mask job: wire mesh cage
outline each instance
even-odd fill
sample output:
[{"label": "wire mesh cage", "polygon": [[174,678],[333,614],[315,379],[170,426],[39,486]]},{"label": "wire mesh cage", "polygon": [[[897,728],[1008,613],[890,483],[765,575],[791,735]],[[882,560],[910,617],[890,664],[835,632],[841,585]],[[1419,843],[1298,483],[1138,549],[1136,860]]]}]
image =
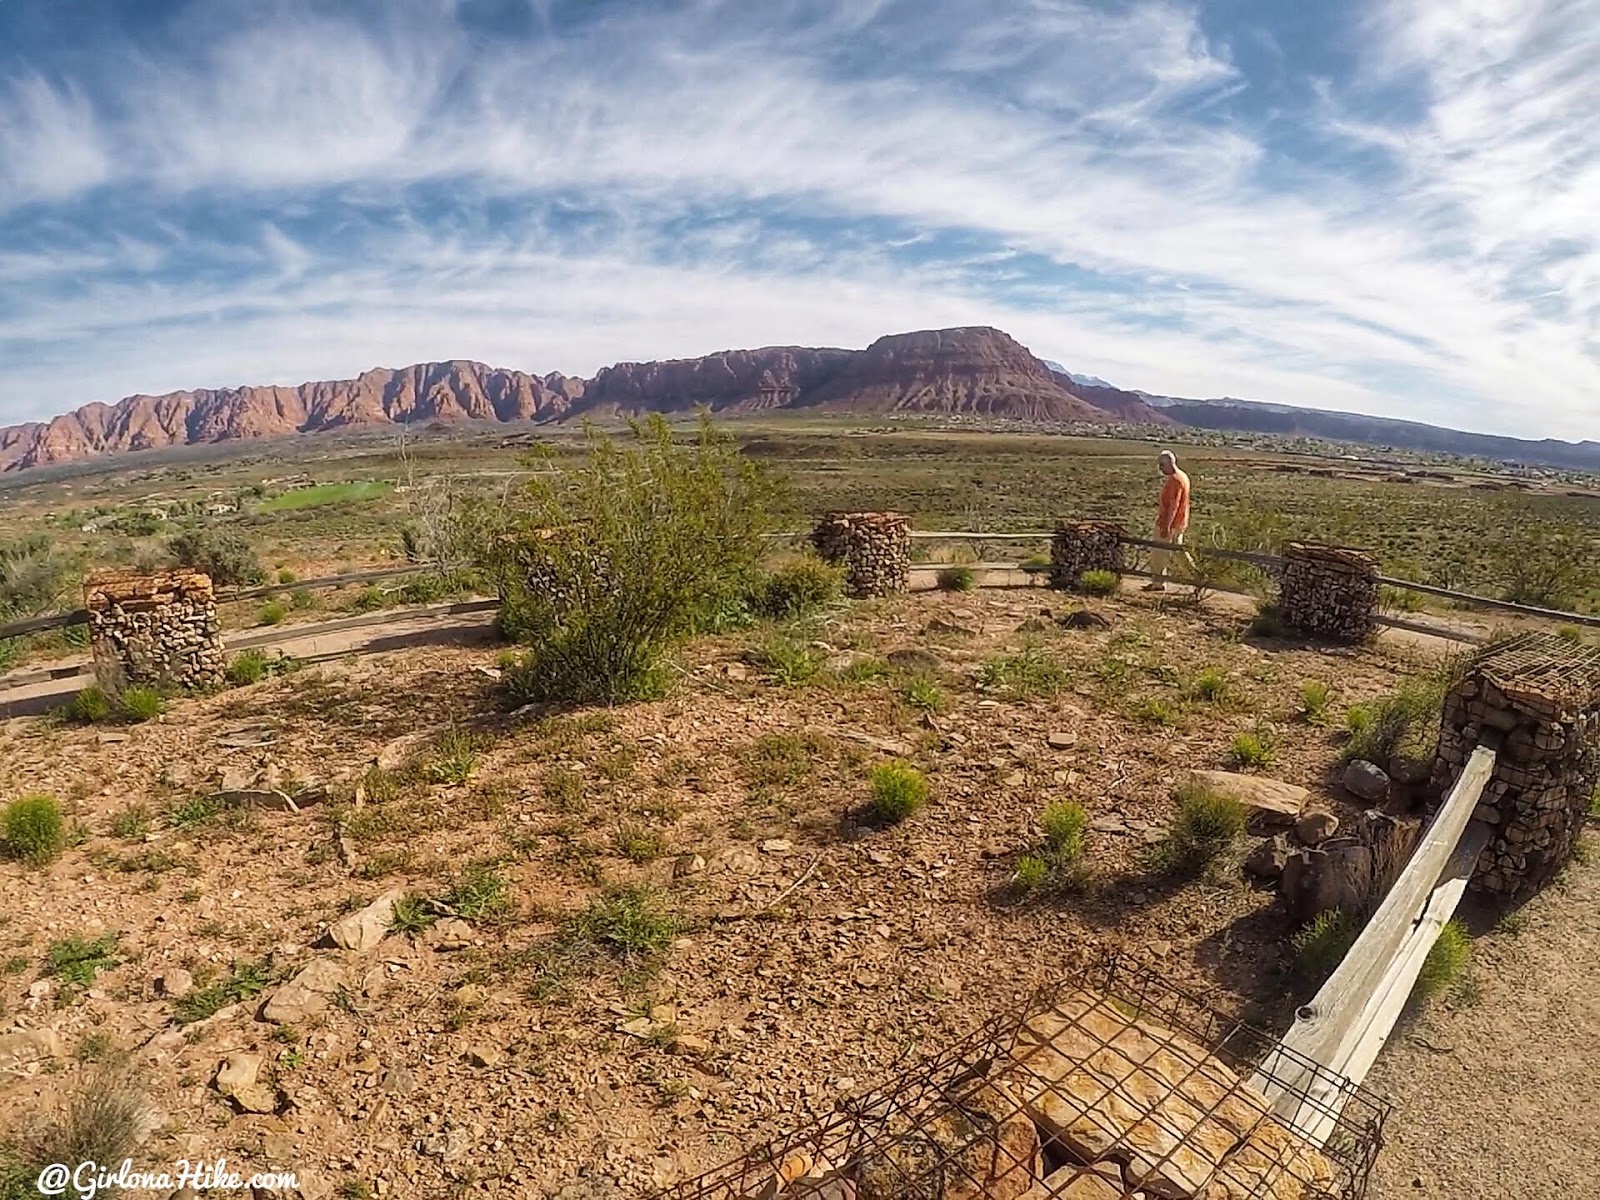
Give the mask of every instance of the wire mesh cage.
[{"label": "wire mesh cage", "polygon": [[[1245,1200],[1359,1200],[1365,1195],[1388,1107],[1374,1095],[1287,1050],[1277,1039],[1221,1014],[1149,970],[1114,957],[1099,962],[985,1023],[971,1036],[878,1087],[842,1103],[832,1115],[658,1195],[660,1200]],[[1271,1079],[1298,1080],[1284,1095],[1290,1110],[1326,1117],[1333,1129],[1323,1145],[1313,1144],[1280,1120],[1247,1076],[1264,1068]]]}]

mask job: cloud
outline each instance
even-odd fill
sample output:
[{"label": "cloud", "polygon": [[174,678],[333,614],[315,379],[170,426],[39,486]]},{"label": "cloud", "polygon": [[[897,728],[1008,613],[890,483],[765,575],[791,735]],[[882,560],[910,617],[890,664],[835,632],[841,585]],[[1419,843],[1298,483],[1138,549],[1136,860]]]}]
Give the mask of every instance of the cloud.
[{"label": "cloud", "polygon": [[[884,331],[944,323],[998,323],[1071,367],[1156,391],[1257,396],[1522,432],[1600,433],[1600,404],[1592,389],[1600,339],[1600,134],[1592,122],[1594,34],[1578,3],[1376,3],[1350,31],[1358,69],[1325,80],[1299,109],[1272,107],[1191,5],[1151,0],[1113,7],[1070,0],[1026,0],[997,12],[976,0],[785,0],[760,6],[697,0],[674,5],[539,6],[532,39],[473,27],[450,5],[336,20],[288,5],[243,24],[213,25],[187,53],[142,46],[97,86],[24,73],[0,90],[0,148],[58,144],[68,152],[47,166],[0,154],[0,202],[28,216],[29,245],[0,240],[0,277],[27,287],[28,304],[0,307],[0,379],[35,412],[130,390],[350,373],[376,361],[470,355],[537,370],[585,371],[615,358],[686,354],[756,341],[861,343]],[[144,246],[143,267],[117,248]]]}]

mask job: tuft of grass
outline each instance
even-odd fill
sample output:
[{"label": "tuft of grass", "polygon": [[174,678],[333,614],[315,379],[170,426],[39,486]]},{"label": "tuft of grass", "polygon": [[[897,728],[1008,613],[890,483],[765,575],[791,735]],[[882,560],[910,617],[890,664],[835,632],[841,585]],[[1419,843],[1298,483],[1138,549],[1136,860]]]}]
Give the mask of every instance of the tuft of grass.
[{"label": "tuft of grass", "polygon": [[297,582],[298,578],[297,574],[290,568],[284,567],[277,570],[277,583],[284,585],[289,585]]},{"label": "tuft of grass", "polygon": [[1045,885],[1051,877],[1051,866],[1041,854],[1028,854],[1020,858],[1015,867],[1014,882],[1017,888],[1026,892],[1034,891]]},{"label": "tuft of grass", "polygon": [[462,784],[468,781],[476,769],[480,758],[481,740],[471,733],[453,726],[439,739],[432,757],[426,765],[424,773],[431,782],[445,784]]},{"label": "tuft of grass", "polygon": [[289,604],[292,609],[298,611],[308,611],[319,607],[319,601],[316,595],[311,589],[303,587],[296,587],[289,594]]},{"label": "tuft of grass", "polygon": [[618,827],[616,837],[618,852],[636,864],[644,864],[657,860],[665,854],[667,849],[666,839],[660,831],[632,822],[621,822]]},{"label": "tuft of grass", "polygon": [[879,658],[862,658],[848,664],[839,671],[839,678],[846,683],[863,684],[878,682],[887,678],[893,673],[890,666]]},{"label": "tuft of grass", "polygon": [[437,918],[429,907],[427,898],[417,893],[407,893],[395,901],[389,927],[396,933],[414,936],[424,931],[433,924]]},{"label": "tuft of grass", "polygon": [[783,686],[803,686],[815,681],[825,667],[825,658],[820,651],[792,637],[780,634],[769,637],[753,654],[754,664],[765,671],[774,682]]},{"label": "tuft of grass", "polygon": [[124,1066],[102,1063],[86,1070],[69,1096],[56,1109],[10,1143],[0,1142],[0,1199],[15,1200],[38,1195],[34,1182],[47,1167],[53,1164],[99,1163],[107,1168],[133,1156],[155,1122],[154,1113],[144,1093],[128,1080]]},{"label": "tuft of grass", "polygon": [[1230,745],[1229,759],[1232,764],[1243,769],[1254,769],[1270,767],[1276,762],[1275,739],[1269,730],[1259,726],[1255,729],[1243,731],[1235,735]]},{"label": "tuft of grass", "polygon": [[1345,957],[1361,932],[1361,922],[1357,917],[1339,910],[1331,910],[1318,915],[1293,936],[1291,943],[1295,956],[1294,971],[1308,986],[1315,988],[1327,980]]},{"label": "tuft of grass", "polygon": [[1153,863],[1157,868],[1173,873],[1196,872],[1211,863],[1231,847],[1245,829],[1248,813],[1244,805],[1231,797],[1225,796],[1197,780],[1191,780],[1179,786],[1174,795],[1180,810],[1162,840],[1154,849]]},{"label": "tuft of grass", "polygon": [[1003,656],[985,663],[980,672],[980,682],[987,688],[1003,690],[1015,698],[1049,698],[1057,695],[1067,687],[1070,681],[1069,673],[1059,662],[1036,647],[1029,646],[1017,653]]},{"label": "tuft of grass", "polygon": [[1440,929],[1439,935],[1427,954],[1412,993],[1413,998],[1425,1001],[1436,997],[1461,981],[1471,961],[1472,949],[1470,934],[1466,925],[1458,918],[1453,918]]},{"label": "tuft of grass", "polygon": [[117,932],[108,932],[94,939],[73,936],[51,942],[46,953],[45,973],[73,987],[89,987],[100,971],[113,969],[118,963],[115,954],[118,937]]},{"label": "tuft of grass", "polygon": [[266,654],[258,649],[246,649],[234,657],[229,663],[226,670],[226,676],[229,683],[235,686],[246,686],[260,682],[268,673],[268,660]]},{"label": "tuft of grass", "polygon": [[752,787],[782,787],[795,785],[811,777],[815,769],[816,757],[824,747],[817,735],[773,732],[763,735],[750,744],[743,753],[742,764],[745,779]]},{"label": "tuft of grass", "polygon": [[209,822],[218,816],[221,810],[218,802],[208,795],[194,795],[180,802],[166,813],[168,824],[179,829],[191,829]]},{"label": "tuft of grass", "polygon": [[630,963],[644,963],[664,956],[681,926],[675,915],[665,909],[656,893],[648,887],[636,886],[614,889],[592,900],[583,911],[567,919],[561,931],[561,941],[569,947],[592,947]]},{"label": "tuft of grass", "polygon": [[67,833],[60,805],[53,796],[37,794],[22,797],[9,803],[0,814],[0,837],[8,854],[33,866],[40,867],[54,861],[66,849]]},{"label": "tuft of grass", "polygon": [[899,689],[900,696],[909,705],[922,711],[936,713],[942,711],[946,705],[944,693],[936,682],[925,676],[918,676],[906,681]]},{"label": "tuft of grass", "polygon": [[274,982],[274,974],[269,963],[265,961],[253,962],[242,960],[235,960],[224,975],[205,986],[197,988],[176,1002],[173,1009],[174,1019],[181,1024],[190,1024],[209,1018],[226,1006],[255,998]]},{"label": "tuft of grass", "polygon": [[1209,703],[1220,704],[1229,701],[1232,697],[1232,684],[1226,671],[1218,667],[1207,667],[1196,674],[1190,684],[1189,693],[1195,698]]},{"label": "tuft of grass", "polygon": [[152,815],[148,807],[141,803],[135,803],[122,810],[110,821],[109,830],[113,836],[130,840],[142,840],[149,832],[152,825]]},{"label": "tuft of grass", "polygon": [[1300,717],[1309,724],[1316,726],[1326,725],[1332,702],[1333,688],[1325,682],[1318,680],[1306,680],[1301,684],[1299,713]]},{"label": "tuft of grass", "polygon": [[460,874],[445,898],[445,902],[462,917],[471,920],[485,920],[503,917],[511,908],[510,883],[488,863],[469,864]]},{"label": "tuft of grass", "polygon": [[1152,724],[1169,727],[1177,724],[1180,718],[1180,710],[1173,702],[1162,697],[1149,697],[1138,704],[1132,713],[1136,719]]},{"label": "tuft of grass", "polygon": [[885,763],[873,767],[869,774],[871,794],[869,809],[871,816],[881,824],[896,824],[912,816],[927,802],[930,792],[928,782],[921,772],[905,764]]},{"label": "tuft of grass", "polygon": [[937,573],[936,580],[939,590],[949,592],[968,592],[973,590],[976,585],[975,573],[968,566],[951,566],[940,569]]},{"label": "tuft of grass", "polygon": [[89,685],[78,692],[68,704],[65,711],[68,719],[81,724],[93,724],[105,722],[113,716],[115,707],[111,699],[104,689],[97,685]]},{"label": "tuft of grass", "polygon": [[572,769],[556,765],[546,771],[541,783],[541,789],[555,811],[566,813],[580,812],[585,807],[583,775]]},{"label": "tuft of grass", "polygon": [[1048,858],[1058,868],[1078,866],[1084,855],[1088,825],[1087,815],[1082,807],[1073,801],[1058,801],[1047,806],[1042,817],[1042,826]]},{"label": "tuft of grass", "polygon": [[123,691],[118,700],[118,705],[122,718],[131,723],[143,723],[160,717],[166,710],[166,700],[159,690],[146,687],[132,687]]},{"label": "tuft of grass", "polygon": [[1115,572],[1104,570],[1089,570],[1079,575],[1076,586],[1079,591],[1094,596],[1109,596],[1117,592],[1120,586],[1120,578]]},{"label": "tuft of grass", "polygon": [[258,614],[258,624],[265,626],[274,626],[281,623],[286,619],[289,610],[287,605],[281,600],[274,599],[263,605]]},{"label": "tuft of grass", "polygon": [[1583,629],[1575,625],[1565,624],[1557,627],[1555,631],[1557,636],[1571,643],[1581,643],[1585,637]]}]

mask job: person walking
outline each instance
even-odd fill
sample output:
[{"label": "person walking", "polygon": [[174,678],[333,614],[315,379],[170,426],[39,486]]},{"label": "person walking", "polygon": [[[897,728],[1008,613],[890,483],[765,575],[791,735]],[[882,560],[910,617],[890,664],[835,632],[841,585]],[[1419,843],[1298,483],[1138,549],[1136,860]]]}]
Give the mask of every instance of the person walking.
[{"label": "person walking", "polygon": [[[1159,470],[1165,478],[1160,498],[1160,505],[1156,525],[1156,540],[1182,546],[1190,515],[1191,489],[1189,477],[1178,467],[1176,457],[1171,451],[1163,450],[1158,457]],[[1166,581],[1174,551],[1156,548],[1151,554],[1152,582],[1146,586],[1145,591],[1161,592],[1166,590]],[[1192,556],[1185,550],[1183,556],[1191,568],[1194,564]]]}]

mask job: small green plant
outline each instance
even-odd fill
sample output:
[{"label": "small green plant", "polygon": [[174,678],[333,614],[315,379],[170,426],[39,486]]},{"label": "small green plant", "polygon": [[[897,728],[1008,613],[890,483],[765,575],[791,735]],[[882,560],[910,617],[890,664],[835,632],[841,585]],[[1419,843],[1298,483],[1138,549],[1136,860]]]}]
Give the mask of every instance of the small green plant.
[{"label": "small green plant", "polygon": [[78,723],[87,724],[101,723],[110,719],[114,712],[113,702],[104,689],[97,685],[89,685],[78,692],[65,708],[69,719]]},{"label": "small green plant", "polygon": [[1120,577],[1114,572],[1106,570],[1089,570],[1080,574],[1077,581],[1077,589],[1086,594],[1096,596],[1109,596],[1117,592],[1120,586]]},{"label": "small green plant", "polygon": [[224,975],[205,986],[197,988],[181,998],[174,1005],[173,1016],[181,1024],[190,1024],[209,1018],[228,1005],[253,999],[274,983],[274,973],[269,963],[235,960]]},{"label": "small green plant", "polygon": [[1027,892],[1035,891],[1048,882],[1052,874],[1050,865],[1042,855],[1036,854],[1023,855],[1018,861],[1015,868],[1014,881],[1018,889]]},{"label": "small green plant", "polygon": [[425,775],[431,782],[445,784],[462,784],[468,781],[476,769],[480,756],[481,740],[471,733],[452,726],[438,741],[433,756],[426,765]]},{"label": "small green plant", "polygon": [[1025,558],[1019,565],[1020,569],[1031,572],[1047,570],[1051,565],[1051,561],[1048,555],[1035,555]]},{"label": "small green plant", "polygon": [[85,1035],[75,1050],[75,1056],[81,1063],[104,1063],[112,1061],[118,1056],[117,1048],[109,1034],[97,1031]]},{"label": "small green plant", "polygon": [[1177,724],[1182,713],[1177,705],[1164,697],[1147,697],[1136,706],[1133,713],[1136,719],[1152,724],[1169,727]]},{"label": "small green plant", "polygon": [[1331,706],[1333,691],[1330,685],[1320,680],[1306,680],[1301,684],[1299,715],[1307,723],[1316,726],[1321,726],[1326,724]]},{"label": "small green plant", "polygon": [[634,963],[643,963],[664,956],[681,927],[678,919],[664,908],[657,894],[649,887],[635,886],[614,889],[592,900],[585,909],[567,920],[561,932],[561,940],[569,946],[598,948],[615,957]]},{"label": "small green plant", "polygon": [[618,827],[616,838],[618,853],[637,864],[645,864],[656,860],[666,853],[666,840],[660,831],[633,822],[622,822]]},{"label": "small green plant", "polygon": [[755,607],[764,616],[779,620],[793,620],[810,614],[838,600],[843,584],[843,570],[808,554],[784,564],[767,575],[760,586]]},{"label": "small green plant", "polygon": [[1291,943],[1295,956],[1295,972],[1310,988],[1318,987],[1329,978],[1348,953],[1361,931],[1361,922],[1357,917],[1340,910],[1331,910],[1319,914],[1292,937]]},{"label": "small green plant", "polygon": [[123,719],[131,723],[141,723],[153,720],[161,716],[166,710],[166,699],[159,690],[147,687],[130,687],[121,693],[118,704]]},{"label": "small green plant", "polygon": [[1198,780],[1191,780],[1180,786],[1175,793],[1179,812],[1154,851],[1154,866],[1176,874],[1197,871],[1215,860],[1235,842],[1245,829],[1248,812],[1238,800],[1220,793]]},{"label": "small green plant", "polygon": [[226,530],[198,529],[179,534],[168,543],[168,551],[180,565],[199,571],[209,576],[214,585],[221,587],[248,586],[263,583],[266,573],[249,541],[240,533]]},{"label": "small green plant", "polygon": [[926,712],[935,713],[942,711],[946,704],[944,693],[935,681],[925,676],[916,676],[906,681],[899,690],[903,700],[912,707]]},{"label": "small green plant", "polygon": [[571,813],[582,811],[584,805],[584,786],[582,774],[567,767],[553,766],[546,771],[541,784],[543,793],[556,812]]},{"label": "small green plant", "polygon": [[277,583],[287,585],[295,583],[298,578],[297,574],[290,568],[284,567],[277,570]]},{"label": "small green plant", "polygon": [[238,653],[228,664],[226,674],[229,683],[235,686],[247,686],[261,681],[269,672],[269,658],[262,650],[251,648]]},{"label": "small green plant", "polygon": [[396,933],[413,936],[423,932],[435,922],[436,918],[425,897],[417,893],[407,893],[395,900],[390,921],[390,929]]},{"label": "small green plant", "polygon": [[1057,695],[1067,687],[1070,681],[1069,673],[1060,663],[1036,647],[1028,646],[1020,652],[991,660],[984,664],[980,672],[980,682],[987,688],[1004,691],[1016,698],[1048,698]]},{"label": "small green plant", "polygon": [[1207,667],[1196,674],[1190,684],[1189,691],[1193,697],[1202,701],[1215,704],[1224,703],[1232,698],[1232,685],[1227,672],[1220,667]]},{"label": "small green plant", "polygon": [[444,901],[462,917],[471,920],[495,919],[503,916],[511,909],[510,883],[488,863],[469,864],[457,878]]},{"label": "small green plant", "polygon": [[265,626],[274,626],[283,622],[288,614],[288,607],[283,601],[275,599],[263,605],[258,615],[258,624]]},{"label": "small green plant", "polygon": [[921,772],[905,764],[887,763],[874,766],[868,775],[871,792],[869,811],[874,820],[882,824],[896,824],[915,814],[927,802],[930,792],[928,782]]},{"label": "small green plant", "polygon": [[1276,762],[1275,738],[1267,728],[1259,726],[1254,729],[1239,732],[1232,740],[1229,751],[1229,759],[1232,764],[1243,769],[1256,769],[1269,767]]},{"label": "small green plant", "polygon": [[811,777],[815,769],[815,757],[823,747],[821,740],[810,734],[773,732],[760,736],[743,751],[741,764],[745,779],[752,787],[786,787],[800,783]]},{"label": "small green plant", "polygon": [[50,943],[46,957],[46,973],[72,987],[85,988],[90,986],[99,972],[112,969],[118,964],[115,954],[118,938],[116,932],[108,932],[94,939],[73,936]]},{"label": "small green plant", "polygon": [[67,837],[64,818],[59,804],[53,796],[37,794],[22,797],[9,803],[0,814],[0,834],[8,854],[33,866],[45,866],[61,855],[66,847]]},{"label": "small green plant", "polygon": [[1470,933],[1466,925],[1458,918],[1453,918],[1440,928],[1437,938],[1427,954],[1412,993],[1413,997],[1424,1001],[1434,998],[1461,981],[1471,961],[1472,949]]},{"label": "small green plant", "polygon": [[767,639],[755,654],[755,664],[765,670],[775,683],[785,686],[803,686],[812,682],[821,674],[826,661],[821,652],[791,637],[777,635]]},{"label": "small green plant", "polygon": [[849,663],[839,671],[839,678],[846,683],[857,684],[865,684],[877,682],[888,678],[892,673],[890,666],[879,658],[861,658]]},{"label": "small green plant", "polygon": [[1557,636],[1570,643],[1582,643],[1585,637],[1583,629],[1575,625],[1565,624],[1557,627],[1556,632]]},{"label": "small green plant", "polygon": [[971,568],[963,565],[944,567],[937,572],[936,579],[938,590],[949,592],[968,592],[973,590],[976,585],[976,577]]},{"label": "small green plant", "polygon": [[311,589],[303,587],[296,587],[289,594],[289,604],[292,609],[298,611],[309,611],[318,607],[318,598]]},{"label": "small green plant", "polygon": [[1041,822],[1048,856],[1057,867],[1074,866],[1083,858],[1089,821],[1083,807],[1072,801],[1059,801],[1046,806]]},{"label": "small green plant", "polygon": [[135,803],[122,810],[110,821],[109,830],[113,836],[129,840],[142,840],[150,831],[152,824],[152,815],[148,807],[141,803]]},{"label": "small green plant", "polygon": [[202,795],[194,795],[181,801],[167,812],[167,820],[170,825],[179,829],[191,829],[210,822],[221,813],[220,803],[210,796]]}]

